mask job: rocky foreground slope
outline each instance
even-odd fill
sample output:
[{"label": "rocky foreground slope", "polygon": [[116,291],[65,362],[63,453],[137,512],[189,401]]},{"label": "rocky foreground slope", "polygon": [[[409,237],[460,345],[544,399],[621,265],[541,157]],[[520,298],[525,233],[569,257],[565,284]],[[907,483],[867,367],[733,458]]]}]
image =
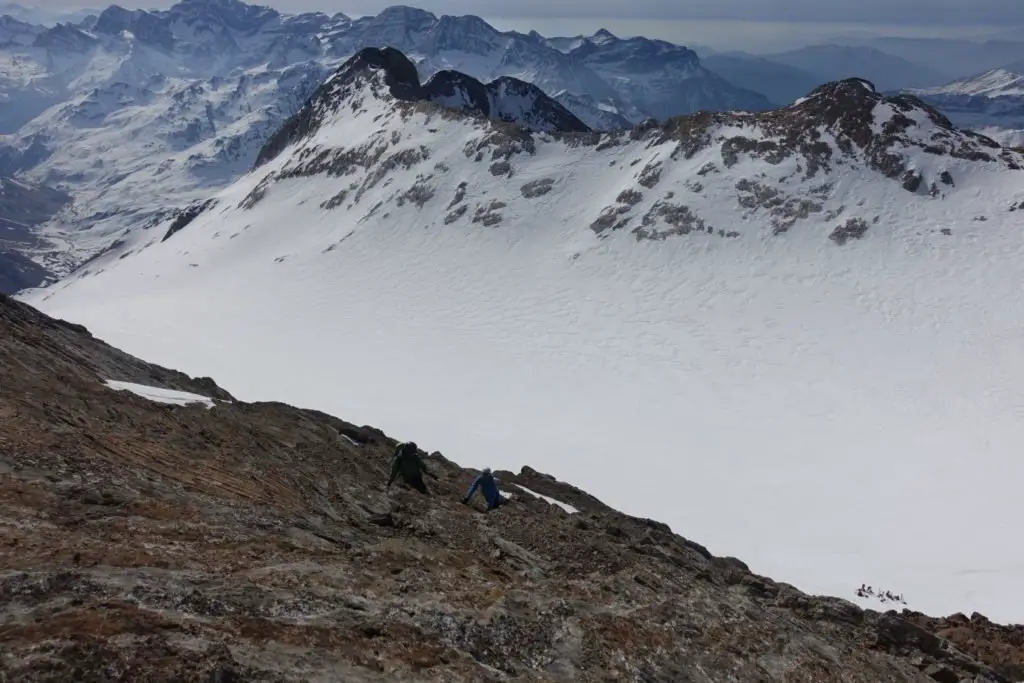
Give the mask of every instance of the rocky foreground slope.
[{"label": "rocky foreground slope", "polygon": [[[457,503],[473,474],[435,453],[427,459],[439,477],[432,498],[384,486],[393,440],[376,430],[284,404],[240,404],[210,379],[195,379],[139,361],[100,342],[79,326],[53,320],[18,302],[0,299],[0,681],[592,681],[1007,681],[1020,654],[1020,631],[965,618],[957,635],[946,622],[865,611],[840,599],[810,597],[787,585],[751,573],[740,560],[716,557],[657,522],[627,517],[571,486],[528,469],[503,475],[514,503],[486,515]],[[103,385],[108,378],[215,397],[215,407],[164,405]],[[518,484],[576,507],[575,515],[517,488]],[[964,652],[926,629],[943,630],[965,648]]]}]

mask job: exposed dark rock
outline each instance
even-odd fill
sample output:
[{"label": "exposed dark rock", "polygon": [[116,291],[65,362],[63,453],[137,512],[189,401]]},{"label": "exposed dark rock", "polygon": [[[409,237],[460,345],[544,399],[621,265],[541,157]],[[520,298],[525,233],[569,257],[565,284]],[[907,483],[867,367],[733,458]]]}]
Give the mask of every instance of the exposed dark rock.
[{"label": "exposed dark rock", "polygon": [[161,241],[166,241],[186,227],[190,224],[204,212],[216,205],[216,200],[212,199],[202,202],[196,202],[180,212],[171,224]]},{"label": "exposed dark rock", "polygon": [[621,192],[616,199],[618,203],[629,206],[634,206],[642,201],[643,197],[643,193],[634,189],[629,189]]},{"label": "exposed dark rock", "polygon": [[398,196],[396,203],[400,207],[407,202],[413,204],[418,208],[422,208],[426,203],[432,199],[435,193],[434,189],[428,183],[428,178],[420,178],[410,189]]},{"label": "exposed dark rock", "polygon": [[550,193],[554,185],[554,179],[550,178],[544,178],[524,184],[521,188],[521,193],[523,197],[529,199],[539,197]]},{"label": "exposed dark rock", "polygon": [[464,200],[468,186],[467,181],[461,181],[456,189],[455,197],[454,198],[448,207],[450,209],[461,203]]},{"label": "exposed dark rock", "polygon": [[850,218],[843,224],[834,229],[829,237],[835,242],[840,245],[846,244],[851,239],[860,239],[867,231],[869,227],[868,223],[862,218]]},{"label": "exposed dark rock", "polygon": [[[806,219],[812,214],[822,212],[823,206],[819,202],[809,199],[790,197],[775,187],[747,179],[742,179],[735,185],[738,192],[738,202],[741,207],[753,210],[766,210],[771,218],[773,233],[777,235],[788,231],[797,221]],[[812,188],[811,195],[816,194]]]},{"label": "exposed dark rock", "polygon": [[492,200],[490,203],[479,205],[473,218],[473,223],[480,223],[487,227],[491,227],[500,224],[504,218],[500,212],[508,205],[503,202],[498,200]]},{"label": "exposed dark rock", "polygon": [[916,193],[919,189],[923,181],[921,174],[915,171],[906,171],[902,178],[902,187],[909,192]]},{"label": "exposed dark rock", "polygon": [[694,231],[705,232],[713,232],[713,228],[687,206],[664,201],[657,201],[642,219],[642,225],[632,230],[638,240],[663,240],[674,235],[685,235]]},{"label": "exposed dark rock", "polygon": [[445,224],[449,225],[455,222],[465,215],[468,210],[468,206],[464,204],[458,206],[447,214],[444,220]]},{"label": "exposed dark rock", "polygon": [[937,664],[933,664],[924,669],[924,673],[939,683],[960,683],[961,678],[959,674],[943,666]]},{"label": "exposed dark rock", "polygon": [[660,180],[662,172],[661,162],[655,162],[647,165],[641,173],[638,179],[639,184],[651,190]]},{"label": "exposed dark rock", "polygon": [[497,161],[491,164],[489,171],[493,176],[506,176],[511,177],[512,173],[512,168],[510,163],[504,159],[500,161]]},{"label": "exposed dark rock", "polygon": [[936,619],[917,612],[904,611],[902,618],[950,642],[967,656],[973,657],[992,668],[1000,675],[1012,681],[1024,680],[1024,625],[1005,626],[994,623],[982,615],[975,613],[969,618],[959,613],[943,619]]}]

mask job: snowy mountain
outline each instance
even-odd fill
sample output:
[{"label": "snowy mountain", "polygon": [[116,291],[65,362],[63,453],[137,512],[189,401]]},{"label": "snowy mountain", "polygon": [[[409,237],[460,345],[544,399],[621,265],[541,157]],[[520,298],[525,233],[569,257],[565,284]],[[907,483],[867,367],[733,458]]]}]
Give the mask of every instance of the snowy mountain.
[{"label": "snowy mountain", "polygon": [[708,110],[730,110],[763,111],[773,106],[764,95],[737,87],[703,67],[694,51],[663,41],[644,38],[620,39],[604,29],[568,53],[569,58],[594,72],[615,89],[618,99],[638,111],[632,118],[652,117],[660,120],[677,115]]},{"label": "snowy mountain", "polygon": [[87,22],[46,27],[4,18],[0,32],[0,175],[16,175],[26,182],[54,186],[73,195],[74,204],[38,231],[52,245],[44,263],[61,275],[133,230],[182,210],[228,184],[250,168],[267,137],[301,106],[328,74],[363,47],[391,45],[411,55],[423,77],[455,69],[486,83],[510,77],[537,85],[591,128],[622,128],[645,119],[701,109],[766,108],[763,98],[740,90],[702,68],[691,51],[664,42],[641,39],[622,41],[604,32],[580,40],[572,54],[563,53],[538,34],[501,33],[477,17],[438,16],[415,8],[397,7],[354,20],[342,14],[315,13],[288,15],[235,0],[185,0],[165,10],[134,10],[111,6]]},{"label": "snowy mountain", "polygon": [[939,108],[958,125],[1000,134],[1004,131],[1014,131],[1024,128],[1024,75],[1016,71],[1000,68],[940,87],[909,91],[917,96]]},{"label": "snowy mountain", "polygon": [[265,165],[293,143],[316,133],[332,116],[337,116],[345,106],[347,114],[365,114],[360,97],[369,92],[375,99],[428,106],[432,104],[447,110],[469,113],[496,122],[509,123],[526,131],[576,133],[591,132],[586,125],[556,101],[550,98],[534,85],[509,78],[501,78],[486,85],[468,75],[452,71],[437,72],[423,85],[415,64],[399,51],[392,48],[365,48],[347,62],[269,139],[257,158],[257,166]]},{"label": "snowy mountain", "polygon": [[972,78],[958,81],[944,86],[914,91],[919,94],[931,96],[948,95],[975,96],[992,98],[1008,96],[1024,96],[1024,75],[1002,68],[992,70]]},{"label": "snowy mountain", "polygon": [[[1017,346],[1024,319],[1018,290],[1024,271],[1019,217],[1024,195],[1021,155],[952,126],[941,114],[911,96],[883,97],[866,81],[827,83],[787,109],[764,113],[705,113],[612,133],[531,132],[486,117],[480,106],[453,110],[418,96],[404,61],[364,54],[341,70],[263,153],[261,166],[191,210],[133,234],[62,283],[22,296],[52,315],[82,323],[109,342],[198,376],[215,373],[241,400],[281,400],[334,412],[430,443],[475,466],[515,469],[528,458],[631,513],[659,517],[725,553],[747,555],[753,567],[818,592],[845,595],[862,583],[904,594],[912,607],[936,613],[978,610],[1000,621],[1021,619],[1020,545],[992,541],[991,520],[1020,518],[1022,364]],[[949,504],[957,509],[938,524],[920,512]]]}]

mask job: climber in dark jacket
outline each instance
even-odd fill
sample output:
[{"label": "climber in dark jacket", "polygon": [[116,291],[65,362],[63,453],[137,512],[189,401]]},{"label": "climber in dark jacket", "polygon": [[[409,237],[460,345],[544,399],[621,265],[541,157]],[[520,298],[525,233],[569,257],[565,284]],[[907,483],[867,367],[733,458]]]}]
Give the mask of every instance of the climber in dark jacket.
[{"label": "climber in dark jacket", "polygon": [[417,446],[414,442],[408,442],[398,444],[392,460],[390,477],[386,486],[390,486],[399,475],[405,484],[424,494],[430,494],[421,475],[425,474],[437,480],[437,476],[429,471],[419,453]]},{"label": "climber in dark jacket", "polygon": [[490,468],[485,468],[480,475],[475,478],[468,492],[461,502],[467,505],[479,487],[487,503],[487,510],[490,511],[502,504],[502,500],[498,486],[499,482],[493,475]]}]

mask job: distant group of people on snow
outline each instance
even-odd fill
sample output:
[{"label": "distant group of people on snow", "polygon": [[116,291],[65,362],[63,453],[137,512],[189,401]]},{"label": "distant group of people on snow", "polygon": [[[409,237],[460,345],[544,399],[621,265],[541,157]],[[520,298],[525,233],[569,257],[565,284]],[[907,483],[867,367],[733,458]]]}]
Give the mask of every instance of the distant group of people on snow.
[{"label": "distant group of people on snow", "polygon": [[902,594],[895,594],[889,591],[880,591],[876,592],[872,587],[862,584],[860,588],[856,591],[857,596],[863,598],[875,598],[883,603],[888,602],[906,603]]},{"label": "distant group of people on snow", "polygon": [[[392,459],[390,474],[387,484],[388,489],[399,477],[406,486],[426,495],[430,494],[423,477],[427,476],[436,480],[437,476],[429,471],[415,442],[398,443]],[[461,504],[469,504],[476,491],[480,491],[487,505],[488,512],[504,503],[499,488],[499,480],[494,477],[490,468],[485,468],[474,480],[465,496],[461,500]]]}]

